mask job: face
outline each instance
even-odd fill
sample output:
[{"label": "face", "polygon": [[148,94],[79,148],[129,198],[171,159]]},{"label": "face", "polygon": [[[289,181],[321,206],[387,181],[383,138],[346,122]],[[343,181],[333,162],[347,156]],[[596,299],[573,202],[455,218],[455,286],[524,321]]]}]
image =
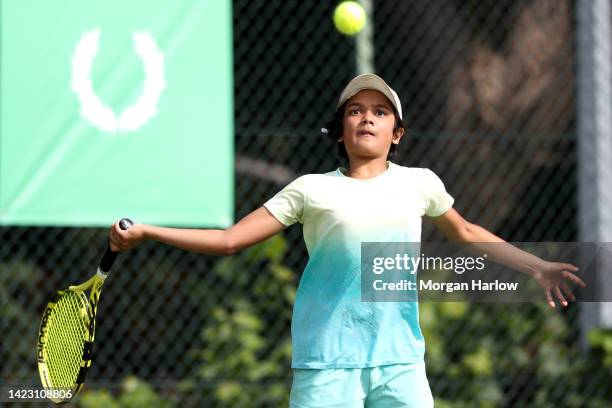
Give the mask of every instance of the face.
[{"label": "face", "polygon": [[394,130],[396,120],[393,107],[389,100],[380,92],[372,90],[362,90],[347,101],[343,118],[343,133],[341,141],[343,141],[348,154],[349,158],[374,159],[379,158],[386,159],[392,143],[398,144],[405,131],[401,128]]}]

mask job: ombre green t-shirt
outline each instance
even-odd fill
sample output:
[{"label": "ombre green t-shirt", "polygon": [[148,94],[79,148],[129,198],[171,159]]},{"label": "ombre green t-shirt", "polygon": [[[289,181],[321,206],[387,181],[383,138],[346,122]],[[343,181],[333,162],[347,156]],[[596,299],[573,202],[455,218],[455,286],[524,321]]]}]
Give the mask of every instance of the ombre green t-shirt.
[{"label": "ombre green t-shirt", "polygon": [[361,242],[420,242],[422,215],[439,216],[451,208],[454,200],[446,191],[442,181],[429,169],[405,167],[388,162],[387,171],[373,178],[362,180],[345,176],[346,170],[341,168],[325,174],[309,174],[296,179],[263,205],[286,227],[300,221],[303,225],[304,238],[309,255],[309,260],[299,284],[292,319],[292,367],[317,369],[334,368],[361,368],[423,361],[425,349],[424,340],[419,325],[418,306],[417,302],[361,302]]}]

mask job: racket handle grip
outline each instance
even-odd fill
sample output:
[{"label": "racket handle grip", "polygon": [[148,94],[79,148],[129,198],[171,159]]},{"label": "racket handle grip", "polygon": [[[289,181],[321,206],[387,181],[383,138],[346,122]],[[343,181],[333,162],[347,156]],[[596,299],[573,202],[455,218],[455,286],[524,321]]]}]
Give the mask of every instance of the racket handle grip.
[{"label": "racket handle grip", "polygon": [[[112,267],[118,255],[118,252],[112,251],[109,245],[108,246],[100,262],[99,267],[102,272],[108,273]],[[127,230],[133,225],[133,221],[128,218],[123,218],[119,221],[119,225],[122,230]]]}]

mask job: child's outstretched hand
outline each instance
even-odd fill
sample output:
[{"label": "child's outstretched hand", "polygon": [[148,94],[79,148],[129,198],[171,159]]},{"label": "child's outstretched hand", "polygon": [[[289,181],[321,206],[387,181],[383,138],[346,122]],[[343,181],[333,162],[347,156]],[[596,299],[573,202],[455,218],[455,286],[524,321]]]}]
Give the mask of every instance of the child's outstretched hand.
[{"label": "child's outstretched hand", "polygon": [[555,301],[553,295],[565,307],[569,304],[565,297],[566,295],[570,301],[575,301],[576,299],[568,283],[570,282],[586,288],[584,281],[575,274],[579,269],[572,264],[556,262],[545,262],[540,270],[538,270],[532,275],[536,282],[544,289],[547,302],[550,307],[555,307]]}]

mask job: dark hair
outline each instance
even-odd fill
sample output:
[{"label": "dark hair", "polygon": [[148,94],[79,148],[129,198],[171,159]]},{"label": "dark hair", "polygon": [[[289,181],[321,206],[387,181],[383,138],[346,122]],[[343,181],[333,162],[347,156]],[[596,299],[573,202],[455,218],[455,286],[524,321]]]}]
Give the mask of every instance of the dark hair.
[{"label": "dark hair", "polygon": [[[348,160],[348,154],[345,146],[343,142],[337,142],[343,135],[343,122],[346,105],[346,102],[338,108],[334,115],[333,119],[329,122],[323,130],[324,135],[337,144],[337,153],[340,158],[344,160]],[[395,108],[393,108],[395,119],[394,131],[400,128],[405,129],[403,122]],[[388,160],[395,161],[397,157],[397,150],[396,152],[397,145],[392,143],[388,155]]]}]

